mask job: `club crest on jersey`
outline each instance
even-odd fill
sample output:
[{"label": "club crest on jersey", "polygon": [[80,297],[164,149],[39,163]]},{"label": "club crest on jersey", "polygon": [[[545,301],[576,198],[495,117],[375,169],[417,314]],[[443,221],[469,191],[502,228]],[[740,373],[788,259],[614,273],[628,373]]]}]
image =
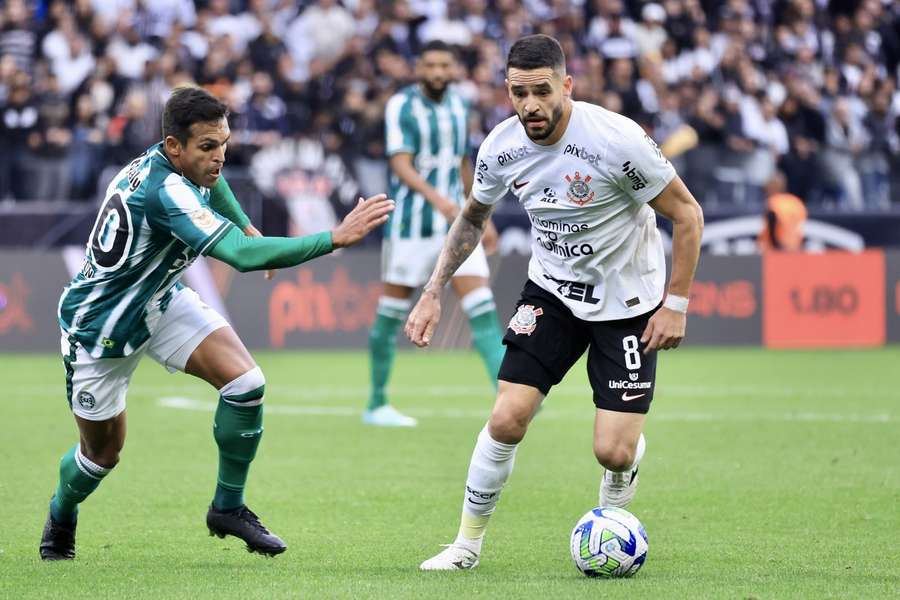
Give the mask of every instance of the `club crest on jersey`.
[{"label": "club crest on jersey", "polygon": [[196,227],[204,231],[214,229],[217,223],[214,215],[208,208],[200,208],[189,213],[189,218]]},{"label": "club crest on jersey", "polygon": [[509,328],[513,330],[516,334],[525,334],[530,336],[536,327],[537,317],[544,313],[541,307],[536,308],[532,305],[520,305],[516,313],[509,322]]},{"label": "club crest on jersey", "polygon": [[565,178],[569,185],[567,196],[569,200],[578,205],[582,206],[593,200],[595,194],[588,185],[592,178],[588,175],[582,178],[580,172],[576,171],[574,176],[566,175]]}]

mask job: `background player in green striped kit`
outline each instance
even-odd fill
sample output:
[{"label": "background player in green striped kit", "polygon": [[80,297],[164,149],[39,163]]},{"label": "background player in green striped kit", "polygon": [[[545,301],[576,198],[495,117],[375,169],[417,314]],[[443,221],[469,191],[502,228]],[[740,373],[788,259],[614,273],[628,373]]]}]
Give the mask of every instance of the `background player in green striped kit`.
[{"label": "background player in green striped kit", "polygon": [[68,400],[80,432],[80,441],[61,458],[58,488],[52,498],[39,550],[43,560],[74,559],[78,507],[118,463],[126,431],[125,398],[131,375],[145,353],[171,371],[181,371],[203,379],[218,389],[220,401],[214,419],[214,436],[220,453],[217,483],[206,521],[211,535],[235,535],[246,542],[249,550],[275,556],[287,546],[260,523],[243,501],[244,486],[262,434],[262,406],[265,384],[264,375],[227,321],[179,282],[181,274],[199,254],[214,256],[241,271],[290,267],[356,242],[387,219],[394,205],[383,194],[362,200],[334,230],[299,238],[262,237],[246,217],[221,175],[229,133],[226,105],[199,88],[182,88],[174,91],[163,112],[163,142],[152,147],[122,170],[110,184],[87,245],[84,266],[63,292],[58,309]]},{"label": "background player in green striped kit", "polygon": [[[371,370],[371,393],[363,421],[372,425],[413,426],[416,420],[401,413],[387,403],[385,390],[394,359],[397,333],[409,310],[413,291],[427,281],[439,254],[449,223],[453,221],[473,180],[467,138],[468,108],[466,102],[450,84],[457,66],[451,48],[441,41],[433,41],[424,46],[416,66],[418,82],[400,90],[389,101],[386,108],[386,147],[391,169],[390,195],[398,205],[386,227],[382,251],[383,292],[369,339]],[[484,250],[480,245],[468,261],[459,268],[451,282],[469,319],[474,345],[483,360],[490,379],[496,384],[496,375],[503,356],[503,349],[493,296],[488,284],[489,273]],[[489,251],[496,246],[496,231],[490,226],[483,240]]]}]

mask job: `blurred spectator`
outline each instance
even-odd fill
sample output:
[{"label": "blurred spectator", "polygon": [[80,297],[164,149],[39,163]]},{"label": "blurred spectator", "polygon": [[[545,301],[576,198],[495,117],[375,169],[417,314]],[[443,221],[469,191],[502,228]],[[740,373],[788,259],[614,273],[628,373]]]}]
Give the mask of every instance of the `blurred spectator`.
[{"label": "blurred spectator", "polygon": [[632,59],[637,56],[638,48],[635,41],[636,29],[634,22],[626,17],[624,7],[619,0],[608,0],[605,4],[605,10],[593,21],[588,35],[603,57],[613,59]]},{"label": "blurred spectator", "polygon": [[136,26],[130,23],[120,27],[118,32],[109,44],[106,54],[111,57],[115,63],[117,75],[127,79],[139,79],[144,73],[146,63],[156,57],[158,52],[154,46],[142,40]]},{"label": "blurred spectator", "polygon": [[638,93],[634,76],[634,64],[629,58],[617,58],[610,61],[607,76],[606,92],[611,92],[618,96],[621,102],[621,109],[616,111],[637,120],[641,120],[644,110]]},{"label": "blurred spectator", "polygon": [[661,53],[661,49],[668,37],[664,25],[666,18],[666,11],[660,4],[648,3],[641,8],[641,22],[635,28],[635,39],[638,55],[643,56],[649,54],[656,55]]},{"label": "blurred spectator", "polygon": [[776,172],[766,185],[766,210],[764,214],[763,227],[757,239],[758,247],[761,252],[778,251],[787,251],[794,252],[802,249],[804,233],[804,227],[807,217],[807,210],[802,199],[785,191],[785,179],[782,173]]},{"label": "blurred spectator", "polygon": [[867,208],[886,209],[890,207],[890,194],[889,185],[890,165],[889,160],[892,155],[897,155],[900,145],[895,125],[896,117],[890,110],[891,90],[886,87],[870,96],[869,110],[863,120],[863,124],[869,143],[858,161],[864,198]]},{"label": "blurred spectator", "polygon": [[354,34],[355,24],[352,15],[335,0],[315,0],[290,24],[286,36],[288,47],[299,71],[307,76],[320,74],[328,69],[342,54],[347,43]]},{"label": "blurred spectator", "polygon": [[826,145],[821,155],[827,179],[840,193],[838,200],[843,208],[856,211],[864,209],[861,180],[856,163],[857,159],[866,148],[868,139],[861,122],[852,114],[849,101],[842,96],[834,102],[826,124]]},{"label": "blurred spectator", "polygon": [[0,201],[10,196],[21,199],[31,196],[26,188],[30,153],[29,148],[29,138],[37,127],[39,116],[38,107],[32,96],[31,89],[31,77],[20,70],[12,78],[6,104],[2,111],[2,121],[0,121],[0,132],[3,142],[0,146]]},{"label": "blurred spectator", "polygon": [[[10,119],[1,129],[0,197],[31,198],[35,190],[12,189],[24,181],[10,175],[32,160],[12,151],[44,127],[24,118],[55,93],[72,112],[65,126],[53,125],[54,137],[71,127],[70,157],[111,166],[157,141],[160,106],[173,86],[195,81],[228,102],[233,112],[230,164],[247,164],[256,148],[302,134],[341,156],[367,186],[384,166],[379,131],[385,100],[412,77],[412,58],[424,40],[437,37],[460,44],[459,92],[472,104],[470,138],[476,148],[489,130],[512,113],[504,83],[506,53],[516,37],[537,32],[557,36],[567,55],[567,67],[577,80],[574,98],[598,103],[636,119],[667,151],[701,202],[759,211],[764,186],[776,165],[785,172],[787,190],[814,206],[826,203],[840,209],[888,210],[900,187],[900,153],[896,137],[900,98],[896,88],[900,50],[900,5],[883,0],[640,0],[396,0],[202,0],[7,0],[0,10],[0,111]],[[75,176],[73,194],[91,196],[89,180]],[[38,145],[43,160],[56,151],[44,140]],[[29,91],[13,84],[29,76]],[[93,144],[98,128],[104,132],[102,145]]]},{"label": "blurred spectator", "polygon": [[235,137],[241,146],[241,151],[247,157],[261,148],[275,144],[289,133],[289,124],[286,105],[282,99],[273,94],[273,82],[271,77],[267,72],[258,71],[252,74],[252,94],[243,110],[233,121],[238,133]]},{"label": "blurred spectator", "polygon": [[789,152],[782,157],[781,166],[787,177],[789,191],[809,202],[818,201],[821,193],[817,188],[822,180],[819,156],[825,140],[825,119],[819,108],[821,101],[820,97],[809,83],[801,80],[788,83],[789,93],[780,110],[780,116],[788,132],[789,142]]},{"label": "blurred spectator", "polygon": [[67,17],[59,26],[44,38],[42,45],[44,56],[51,61],[51,70],[58,80],[60,89],[66,96],[73,93],[89,75],[97,63],[84,36],[75,29],[73,19]]},{"label": "blurred spectator", "polygon": [[742,101],[741,113],[743,122],[742,126],[748,139],[752,141],[755,146],[747,163],[747,182],[753,188],[762,188],[773,176],[777,162],[789,149],[788,138],[786,128],[776,115],[776,109],[773,102],[761,92],[757,97],[745,96]]},{"label": "blurred spectator", "polygon": [[28,73],[32,71],[37,35],[30,23],[30,16],[28,8],[24,0],[8,0],[0,22],[0,55],[12,57],[18,68]]},{"label": "blurred spectator", "polygon": [[154,143],[159,141],[161,134],[161,125],[159,121],[153,122],[147,119],[149,104],[146,94],[143,90],[136,88],[127,94],[123,100],[119,114],[111,119],[107,134],[110,147],[110,156],[114,165],[123,166],[136,156],[140,154]]},{"label": "blurred spectator", "polygon": [[59,86],[58,80],[53,74],[46,79],[46,89],[38,101],[38,118],[37,127],[28,135],[28,145],[32,155],[30,163],[33,173],[31,178],[32,192],[29,199],[44,200],[69,200],[70,182],[69,150],[72,140],[72,132],[69,127],[70,115],[68,101]]},{"label": "blurred spectator", "polygon": [[271,15],[263,14],[261,22],[260,34],[248,44],[248,54],[254,68],[258,70],[273,73],[278,69],[282,57],[286,51],[285,45],[273,28],[273,21]]},{"label": "blurred spectator", "polygon": [[97,182],[104,161],[104,122],[98,114],[92,97],[88,94],[81,94],[76,100],[74,117],[71,124],[72,138],[69,150],[70,160],[71,195],[73,199],[90,199],[94,193]]},{"label": "blurred spectator", "polygon": [[[236,54],[243,54],[249,42],[259,36],[262,32],[262,24],[253,13],[249,11],[238,14],[231,14],[229,0],[210,0],[208,7],[209,13],[206,17],[207,25],[207,32],[214,38],[225,36],[230,38],[231,45]],[[257,8],[261,2],[256,1]]]}]

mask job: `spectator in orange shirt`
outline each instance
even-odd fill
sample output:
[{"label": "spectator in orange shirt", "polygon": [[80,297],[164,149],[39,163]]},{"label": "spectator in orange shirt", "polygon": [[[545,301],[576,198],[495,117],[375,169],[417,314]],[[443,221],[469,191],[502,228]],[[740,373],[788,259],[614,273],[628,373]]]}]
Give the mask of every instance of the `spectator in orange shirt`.
[{"label": "spectator in orange shirt", "polygon": [[786,192],[786,182],[784,174],[777,170],[766,186],[767,205],[763,227],[757,239],[759,249],[761,253],[769,251],[798,251],[802,250],[804,227],[807,217],[807,210],[802,199],[792,194]]}]

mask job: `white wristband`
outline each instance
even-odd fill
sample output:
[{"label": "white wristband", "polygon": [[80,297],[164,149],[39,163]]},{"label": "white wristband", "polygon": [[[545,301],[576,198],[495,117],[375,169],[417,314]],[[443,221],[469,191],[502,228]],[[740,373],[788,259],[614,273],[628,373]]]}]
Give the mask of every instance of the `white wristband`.
[{"label": "white wristband", "polygon": [[663,304],[664,307],[674,311],[686,314],[688,308],[689,300],[688,298],[671,294],[668,294]]}]

